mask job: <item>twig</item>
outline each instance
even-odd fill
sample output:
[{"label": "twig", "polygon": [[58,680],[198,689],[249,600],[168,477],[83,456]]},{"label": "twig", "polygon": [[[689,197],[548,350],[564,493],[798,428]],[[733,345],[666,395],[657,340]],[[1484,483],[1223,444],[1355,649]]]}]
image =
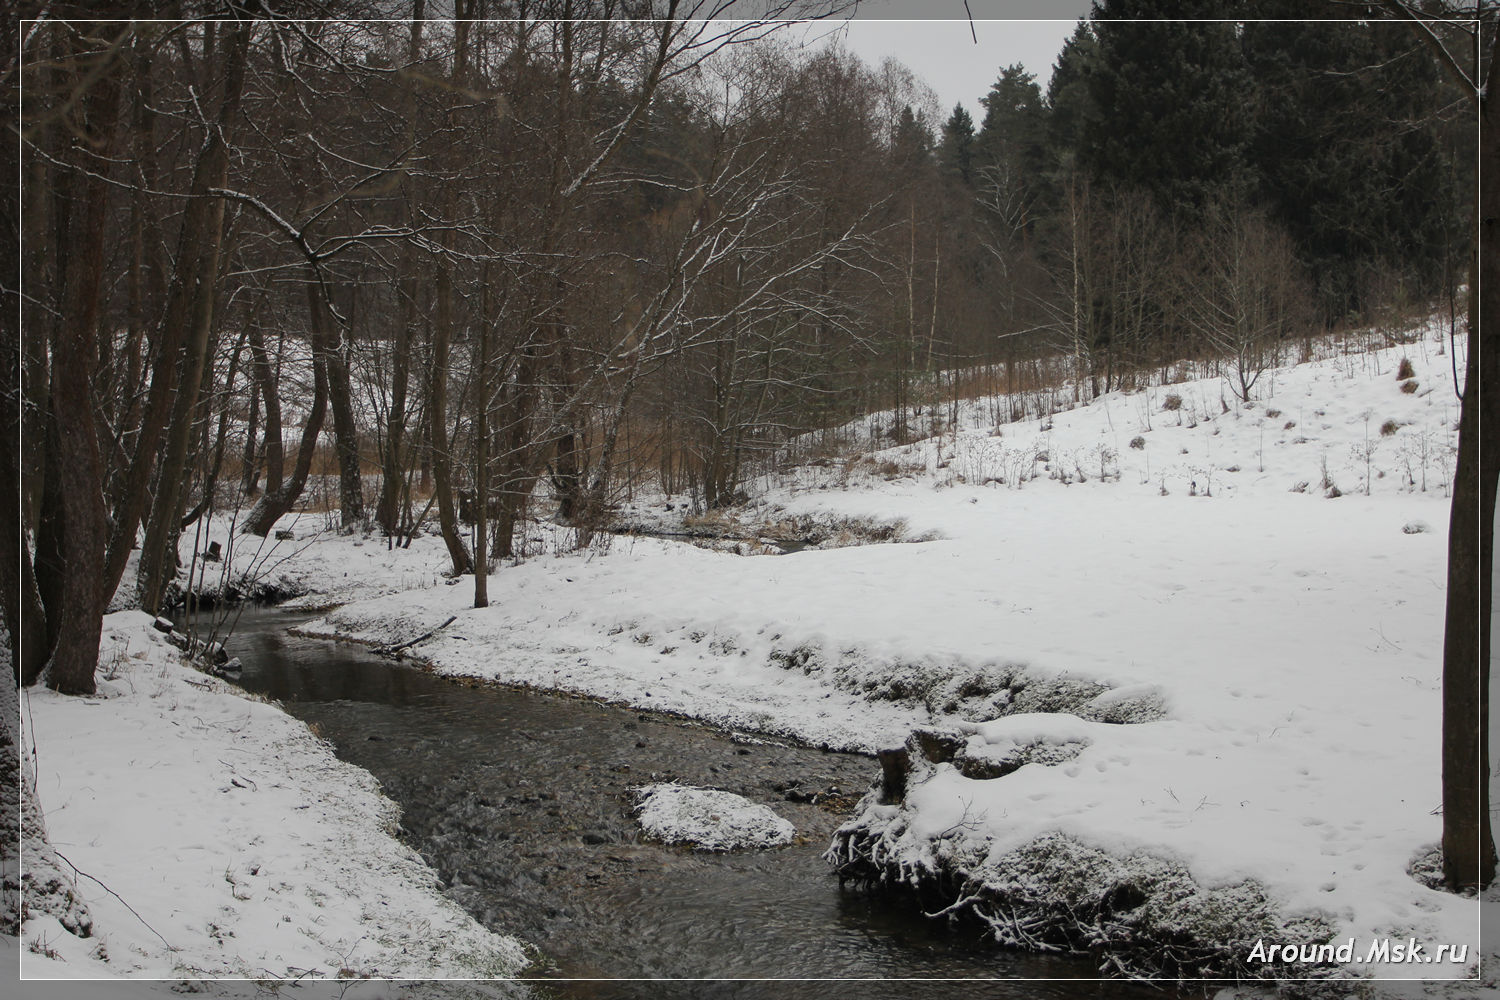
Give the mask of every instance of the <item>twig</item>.
[{"label": "twig", "polygon": [[176,952],[177,948],[173,946],[132,907],[116,892],[100,879],[80,869],[75,865],[60,852],[53,848],[53,853],[72,868],[75,873],[96,883],[124,906],[145,926],[162,941],[169,951]]}]

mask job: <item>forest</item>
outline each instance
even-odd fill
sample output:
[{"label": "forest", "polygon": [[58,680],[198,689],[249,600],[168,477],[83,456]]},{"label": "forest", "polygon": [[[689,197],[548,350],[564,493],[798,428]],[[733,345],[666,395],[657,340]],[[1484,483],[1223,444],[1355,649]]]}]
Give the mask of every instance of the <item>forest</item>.
[{"label": "forest", "polygon": [[[1183,358],[1213,358],[1232,369],[1238,396],[1301,337],[1456,295],[1467,259],[1475,150],[1471,108],[1401,24],[1361,19],[1230,24],[1080,22],[1045,91],[1019,65],[1001,69],[977,125],[961,105],[944,116],[929,91],[895,60],[874,68],[838,47],[808,54],[777,43],[774,23],[568,21],[563,10],[461,2],[456,16],[516,20],[429,22],[419,0],[409,22],[35,23],[24,40],[23,327],[19,453],[11,455],[28,539],[10,634],[36,637],[17,676],[29,684],[61,638],[57,684],[87,689],[92,638],[59,623],[89,619],[118,588],[137,543],[140,606],[161,608],[176,571],[176,539],[208,511],[243,507],[239,530],[262,535],[313,491],[350,527],[371,522],[398,539],[434,510],[457,574],[517,555],[519,526],[551,504],[585,546],[629,484],[648,478],[708,509],[734,502],[743,480],[789,440],[891,407],[897,441],[937,398],[1072,378],[1075,398],[1112,391]],[[68,567],[99,564],[100,578],[71,582]],[[1194,14],[1239,13],[1244,4],[1209,4]],[[1262,1],[1254,15],[1297,14]]]},{"label": "forest", "polygon": [[[1429,461],[1451,507],[1444,648],[1444,882],[1453,889],[1487,885],[1495,867],[1485,784],[1496,457],[1477,452],[1481,418],[1480,331],[1500,283],[1478,280],[1498,222],[1478,209],[1495,130],[1488,131],[1495,7],[1407,2],[1306,4],[1300,0],[1094,0],[1042,80],[1020,63],[997,66],[980,117],[950,106],[896,57],[872,65],[843,44],[802,45],[797,28],[859,13],[838,0],[740,4],[726,0],[424,0],[263,4],[24,4],[4,69],[12,142],[2,154],[18,193],[0,209],[18,257],[3,289],[4,493],[0,578],[15,687],[95,696],[108,614],[127,608],[172,617],[199,599],[207,538],[293,541],[296,517],[318,514],[330,535],[397,554],[421,538],[441,538],[441,575],[477,610],[539,558],[606,551],[645,501],[732,521],[763,490],[887,449],[936,447],[933,476],[957,461],[961,424],[980,407],[997,443],[1016,425],[1106,406],[1176,384],[1216,379],[1218,398],[1175,414],[1178,429],[1261,410],[1259,473],[1269,431],[1313,435],[1314,418],[1267,407],[1291,367],[1328,361],[1328,345],[1380,333],[1379,349],[1438,342],[1456,416],[1402,445],[1404,490],[1426,493]],[[1059,474],[1049,438],[1026,454],[1064,483],[1121,480],[1118,452],[1093,442],[1094,471]],[[1418,418],[1382,421],[1364,409],[1363,496],[1373,495],[1375,447]],[[414,639],[356,623],[335,631],[396,653],[453,623],[456,611]],[[1004,473],[976,474],[962,486],[1016,486]],[[1169,497],[1165,460],[1140,478]],[[1325,445],[1319,491],[1337,498]],[[1146,452],[1149,415],[1127,448]]]}]

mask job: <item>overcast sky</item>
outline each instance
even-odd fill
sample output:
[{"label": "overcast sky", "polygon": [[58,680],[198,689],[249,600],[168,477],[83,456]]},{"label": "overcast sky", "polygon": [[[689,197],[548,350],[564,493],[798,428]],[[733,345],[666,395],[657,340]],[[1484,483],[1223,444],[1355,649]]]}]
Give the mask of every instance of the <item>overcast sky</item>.
[{"label": "overcast sky", "polygon": [[[864,0],[855,19],[838,33],[845,46],[876,67],[888,55],[898,58],[937,92],[943,119],[961,101],[979,123],[984,113],[978,99],[986,95],[1003,67],[1020,62],[1033,74],[1044,91],[1057,55],[1079,18],[1088,12],[1090,0],[968,0],[974,17],[972,34],[962,0]],[[832,25],[824,25],[824,33],[832,33]]]}]

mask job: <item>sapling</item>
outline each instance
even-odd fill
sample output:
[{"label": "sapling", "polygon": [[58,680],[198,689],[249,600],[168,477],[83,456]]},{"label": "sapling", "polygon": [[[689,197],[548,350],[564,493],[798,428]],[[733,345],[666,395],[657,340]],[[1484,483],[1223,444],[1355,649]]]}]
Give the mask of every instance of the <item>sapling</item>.
[{"label": "sapling", "polygon": [[1364,429],[1364,443],[1362,447],[1355,446],[1356,457],[1362,457],[1365,465],[1365,491],[1367,496],[1371,496],[1371,465],[1374,449],[1370,436],[1369,427],[1371,412],[1367,410],[1363,413]]}]

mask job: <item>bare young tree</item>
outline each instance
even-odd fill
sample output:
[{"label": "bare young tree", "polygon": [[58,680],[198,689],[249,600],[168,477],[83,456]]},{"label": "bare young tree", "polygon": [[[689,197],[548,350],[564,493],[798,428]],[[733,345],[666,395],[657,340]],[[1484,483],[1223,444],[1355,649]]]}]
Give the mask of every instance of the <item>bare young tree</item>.
[{"label": "bare young tree", "polygon": [[1207,217],[1182,268],[1190,278],[1185,313],[1189,324],[1203,339],[1213,354],[1228,363],[1230,389],[1239,400],[1246,401],[1265,370],[1274,364],[1282,341],[1301,331],[1310,322],[1309,296],[1290,240],[1259,213],[1240,206],[1217,206]]}]

